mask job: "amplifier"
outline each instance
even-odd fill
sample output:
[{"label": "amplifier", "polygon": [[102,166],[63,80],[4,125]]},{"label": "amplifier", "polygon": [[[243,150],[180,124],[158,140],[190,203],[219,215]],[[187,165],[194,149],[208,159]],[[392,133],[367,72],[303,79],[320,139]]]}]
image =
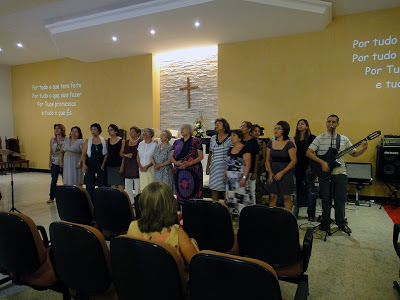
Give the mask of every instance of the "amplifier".
[{"label": "amplifier", "polygon": [[384,135],[384,136],[381,141],[381,146],[385,147],[390,146],[400,146],[400,136],[398,135]]}]

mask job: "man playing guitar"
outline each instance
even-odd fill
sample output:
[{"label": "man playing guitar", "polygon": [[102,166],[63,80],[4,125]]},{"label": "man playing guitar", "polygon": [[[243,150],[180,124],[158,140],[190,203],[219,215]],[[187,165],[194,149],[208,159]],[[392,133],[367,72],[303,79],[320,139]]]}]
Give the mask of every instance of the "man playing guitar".
[{"label": "man playing guitar", "polygon": [[[309,147],[306,154],[307,157],[321,165],[322,171],[327,172],[332,171],[330,176],[327,178],[319,178],[319,185],[322,198],[322,228],[327,231],[329,230],[330,222],[330,203],[331,199],[330,194],[330,178],[332,181],[333,187],[332,189],[333,193],[332,198],[334,199],[335,207],[335,220],[339,228],[340,229],[348,234],[352,232],[348,225],[345,215],[345,205],[347,198],[347,185],[348,183],[346,169],[343,155],[337,160],[341,165],[330,170],[328,163],[316,155],[325,155],[331,146],[331,138],[333,133],[333,148],[337,148],[339,141],[336,141],[337,138],[336,129],[339,125],[339,117],[336,115],[330,115],[327,119],[326,124],[327,132],[323,133],[316,137]],[[343,150],[352,146],[352,144],[346,136],[340,135],[340,144],[338,151]],[[365,140],[361,144],[362,148],[358,150],[354,150],[348,154],[354,157],[357,157],[363,154],[367,150],[368,144]]]}]

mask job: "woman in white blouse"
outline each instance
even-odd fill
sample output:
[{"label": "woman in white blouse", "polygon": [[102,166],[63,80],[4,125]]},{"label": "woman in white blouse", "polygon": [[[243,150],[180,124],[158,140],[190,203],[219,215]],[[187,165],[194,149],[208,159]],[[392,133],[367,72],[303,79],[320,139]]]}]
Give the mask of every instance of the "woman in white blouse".
[{"label": "woman in white blouse", "polygon": [[154,133],[153,129],[147,127],[143,131],[143,136],[144,140],[139,144],[138,149],[137,161],[139,166],[140,189],[143,190],[149,183],[153,182],[154,178],[154,170],[152,160],[153,153],[157,144],[153,142],[152,137],[153,139]]}]

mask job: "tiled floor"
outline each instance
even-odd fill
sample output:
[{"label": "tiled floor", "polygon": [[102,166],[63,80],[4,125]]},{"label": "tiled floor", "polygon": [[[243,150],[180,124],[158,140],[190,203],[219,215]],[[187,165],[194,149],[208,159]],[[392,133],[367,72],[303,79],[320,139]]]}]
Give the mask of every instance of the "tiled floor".
[{"label": "tiled floor", "polygon": [[[348,205],[346,211],[350,226],[353,230],[353,234],[348,236],[342,232],[338,232],[328,238],[326,242],[321,239],[318,230],[315,235],[310,265],[308,270],[310,290],[309,299],[400,299],[393,288],[393,280],[397,280],[400,262],[394,251],[392,243],[392,236],[393,226],[392,222],[383,209],[379,209],[379,205],[367,207]],[[47,205],[50,179],[50,174],[36,173],[17,173],[14,177],[15,207],[23,213],[29,215],[38,224],[42,225],[48,230],[49,224],[54,221],[59,220],[55,204]],[[0,190],[4,196],[0,203],[0,209],[8,211],[11,206],[10,175],[0,175]],[[282,294],[285,299],[293,299],[296,287],[292,284],[281,282]],[[307,223],[305,209],[301,208],[300,212],[299,225]],[[8,293],[10,288],[0,287],[0,297]],[[300,230],[301,241],[305,231]],[[311,226],[306,224],[300,228]],[[240,284],[240,277],[237,282]]]}]

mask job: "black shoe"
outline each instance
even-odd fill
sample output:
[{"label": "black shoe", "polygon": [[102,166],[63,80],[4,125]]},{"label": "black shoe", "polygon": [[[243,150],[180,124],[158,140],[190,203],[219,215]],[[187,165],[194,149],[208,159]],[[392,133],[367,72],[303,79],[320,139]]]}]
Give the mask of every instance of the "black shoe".
[{"label": "black shoe", "polygon": [[352,232],[351,228],[350,228],[346,225],[342,226],[340,226],[339,229],[348,234],[351,234]]}]

